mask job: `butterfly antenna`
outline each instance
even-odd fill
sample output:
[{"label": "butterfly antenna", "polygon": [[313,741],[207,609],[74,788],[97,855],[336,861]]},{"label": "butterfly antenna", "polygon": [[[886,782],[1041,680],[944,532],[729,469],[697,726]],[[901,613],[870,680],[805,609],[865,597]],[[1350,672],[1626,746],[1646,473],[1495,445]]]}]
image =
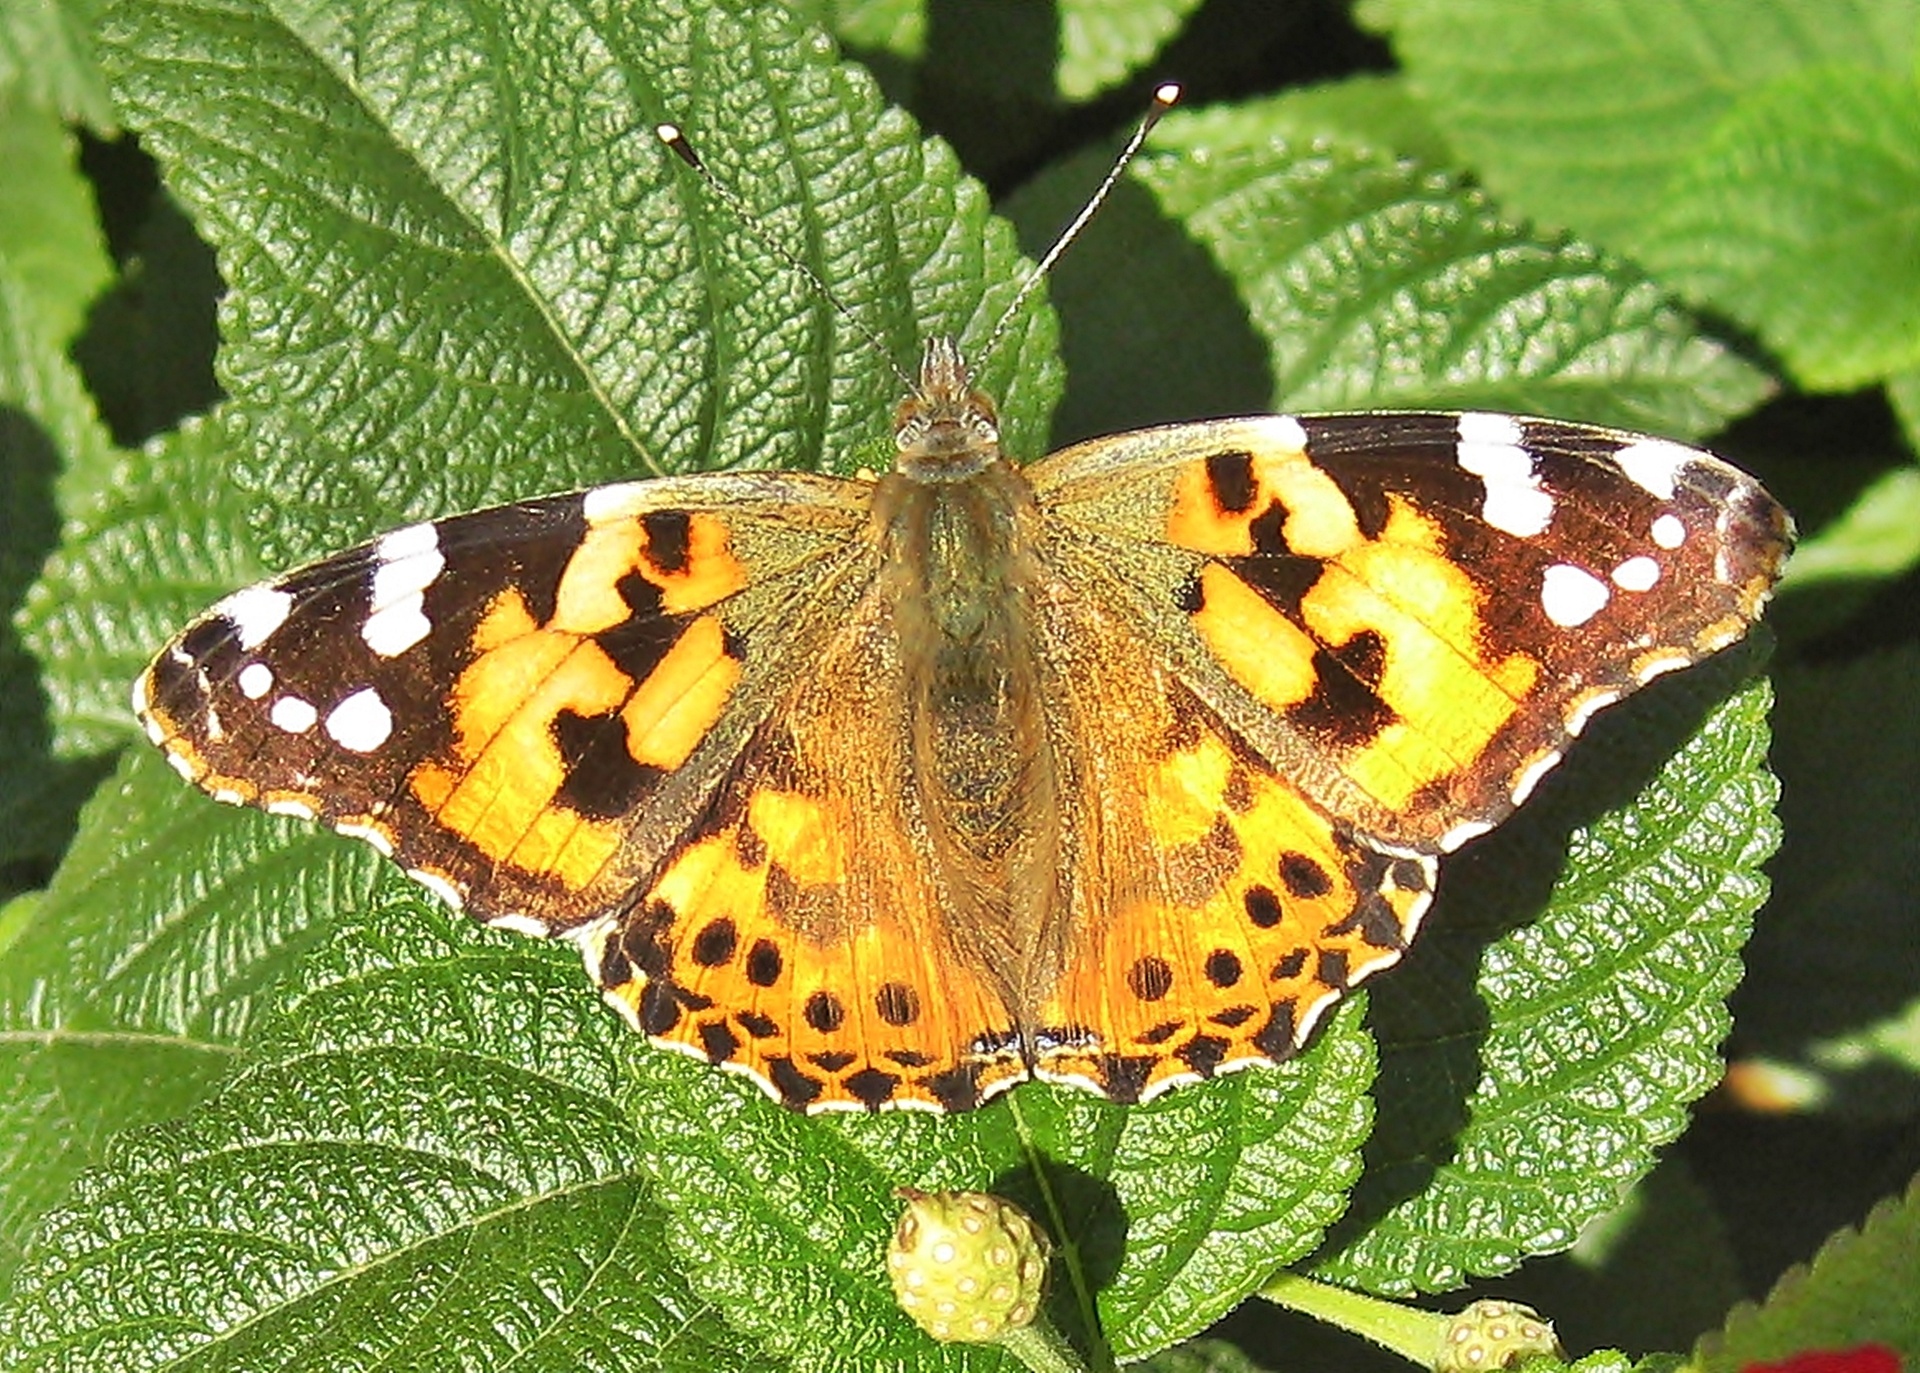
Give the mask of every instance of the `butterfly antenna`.
[{"label": "butterfly antenna", "polygon": [[1022,305],[1101,207],[1156,125],[1179,99],[1181,88],[1177,83],[1167,82],[1157,87],[1146,112],[1104,179],[1076,215],[1057,236],[1051,246],[1023,281],[995,325],[978,355],[983,362],[990,357]]},{"label": "butterfly antenna", "polygon": [[873,350],[911,392],[916,389],[913,379],[900,367],[880,337],[857,316],[813,268],[768,232],[759,218],[740,196],[708,169],[680,128],[672,123],[660,123],[655,129],[656,137],[698,176],[708,190],[726,207],[755,242],[801,276]]}]

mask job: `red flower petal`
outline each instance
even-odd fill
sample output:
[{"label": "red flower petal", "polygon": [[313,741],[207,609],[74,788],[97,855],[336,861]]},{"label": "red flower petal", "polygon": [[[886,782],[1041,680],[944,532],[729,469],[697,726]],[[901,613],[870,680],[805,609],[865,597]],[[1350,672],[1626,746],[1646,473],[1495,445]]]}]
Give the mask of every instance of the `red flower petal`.
[{"label": "red flower petal", "polygon": [[1838,1351],[1812,1351],[1796,1355],[1782,1362],[1744,1365],[1740,1373],[1902,1373],[1902,1364],[1896,1352],[1887,1346],[1875,1343]]}]

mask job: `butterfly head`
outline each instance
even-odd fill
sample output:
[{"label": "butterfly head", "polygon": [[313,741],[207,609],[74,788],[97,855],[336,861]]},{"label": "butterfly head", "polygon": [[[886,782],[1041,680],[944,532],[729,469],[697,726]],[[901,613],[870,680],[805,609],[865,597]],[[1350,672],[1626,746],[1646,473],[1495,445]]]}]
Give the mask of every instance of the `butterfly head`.
[{"label": "butterfly head", "polygon": [[896,470],[919,482],[951,482],[965,480],[1000,460],[998,421],[994,404],[985,394],[972,387],[970,374],[954,340],[935,336],[926,343],[918,383],[898,407],[895,418]]}]

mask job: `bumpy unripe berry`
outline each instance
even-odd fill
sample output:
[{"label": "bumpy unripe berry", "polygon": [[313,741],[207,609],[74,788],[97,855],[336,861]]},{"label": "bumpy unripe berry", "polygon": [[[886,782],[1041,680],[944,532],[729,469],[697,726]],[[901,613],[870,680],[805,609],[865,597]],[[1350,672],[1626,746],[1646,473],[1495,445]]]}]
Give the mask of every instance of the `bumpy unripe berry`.
[{"label": "bumpy unripe berry", "polygon": [[1474,1302],[1451,1319],[1435,1364],[1436,1373],[1482,1373],[1514,1367],[1525,1358],[1540,1354],[1565,1357],[1551,1323],[1529,1307],[1508,1301],[1486,1300]]},{"label": "bumpy unripe berry", "polygon": [[909,1204],[898,1222],[888,1255],[888,1271],[899,1305],[926,1333],[943,1342],[991,1343],[1033,1322],[1043,1294],[1050,1244],[1035,1224],[1020,1208],[990,1194],[971,1192],[928,1193],[904,1187],[897,1194]]}]

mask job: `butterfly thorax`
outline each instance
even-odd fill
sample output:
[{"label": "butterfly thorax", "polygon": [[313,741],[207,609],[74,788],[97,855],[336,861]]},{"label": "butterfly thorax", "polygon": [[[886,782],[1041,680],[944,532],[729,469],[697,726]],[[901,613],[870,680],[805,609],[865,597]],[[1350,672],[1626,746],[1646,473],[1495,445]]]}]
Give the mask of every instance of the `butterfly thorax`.
[{"label": "butterfly thorax", "polygon": [[873,509],[886,569],[881,582],[898,638],[909,761],[908,803],[932,841],[934,877],[960,928],[974,930],[997,946],[970,950],[977,965],[1015,991],[1041,972],[1032,957],[1056,900],[1058,791],[1042,702],[1036,604],[1042,579],[1035,551],[1039,511],[1026,478],[1000,456],[992,402],[969,386],[957,349],[947,340],[928,345],[920,386],[900,407],[897,469],[879,482]]}]

